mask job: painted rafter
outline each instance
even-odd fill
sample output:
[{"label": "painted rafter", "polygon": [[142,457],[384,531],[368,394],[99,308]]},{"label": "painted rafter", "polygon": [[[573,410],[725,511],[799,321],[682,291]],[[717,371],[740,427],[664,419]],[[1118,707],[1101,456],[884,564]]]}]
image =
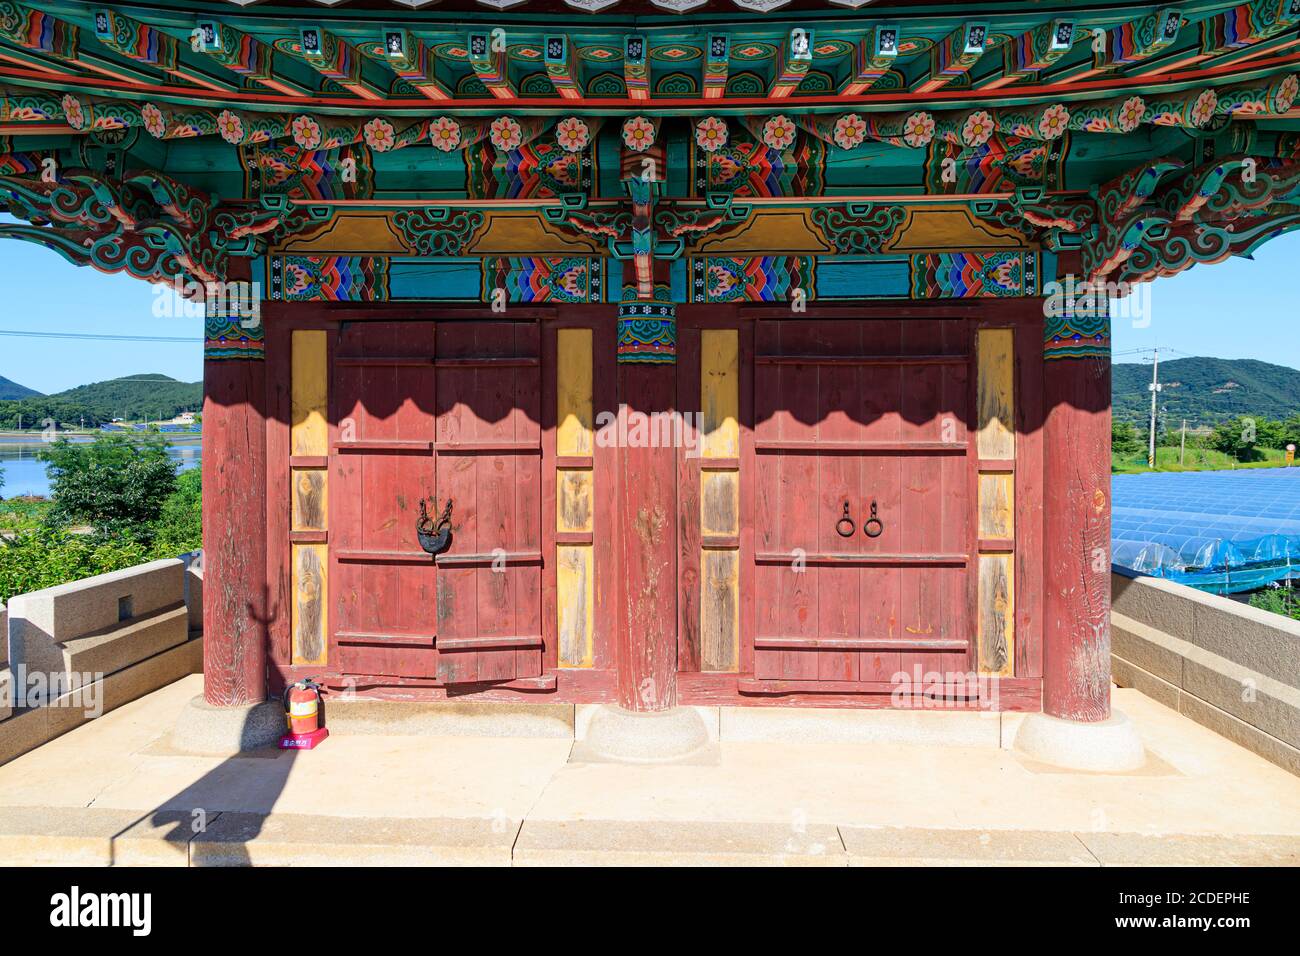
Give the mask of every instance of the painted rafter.
[{"label": "painted rafter", "polygon": [[382,64],[397,77],[407,82],[428,99],[441,102],[453,99],[453,92],[437,78],[434,53],[421,39],[403,27],[388,27],[383,30],[381,42],[360,44],[360,49]]},{"label": "painted rafter", "polygon": [[1179,9],[1172,7],[1162,7],[1153,12],[1104,30],[1099,28],[1093,31],[1092,40],[1093,59],[1068,69],[1056,72],[1050,80],[1054,83],[1072,83],[1103,73],[1133,66],[1142,62],[1175,44],[1181,31],[1182,15]]},{"label": "painted rafter", "polygon": [[901,35],[899,27],[894,24],[883,24],[872,28],[856,45],[850,77],[839,87],[840,96],[856,96],[868,90],[894,67],[897,60]]},{"label": "painted rafter", "polygon": [[724,33],[714,33],[709,35],[705,52],[703,74],[702,95],[707,99],[718,99],[724,96],[729,73],[730,51],[730,37]]},{"label": "painted rafter", "polygon": [[630,34],[624,37],[624,79],[629,99],[636,101],[646,101],[650,99],[650,80],[647,39],[644,35]]},{"label": "painted rafter", "polygon": [[300,26],[298,43],[292,45],[292,52],[318,73],[359,98],[373,100],[383,99],[387,93],[362,76],[363,59],[358,50],[346,41],[315,24]]},{"label": "painted rafter", "polygon": [[180,41],[175,37],[151,25],[134,19],[112,9],[96,8],[93,14],[94,34],[101,43],[118,55],[183,79],[191,83],[221,92],[230,92],[238,89],[238,85],[188,66],[182,61]]},{"label": "painted rafter", "polygon": [[80,42],[81,31],[78,26],[55,16],[17,3],[0,3],[0,39],[11,45],[6,49],[0,46],[0,53],[7,58],[53,73],[87,70],[124,82],[150,81],[154,78],[149,74],[94,55],[83,48]]},{"label": "painted rafter", "polygon": [[474,72],[493,97],[505,100],[515,99],[517,95],[509,76],[508,59],[505,44],[501,34],[494,32],[472,32],[467,39],[468,60]]},{"label": "painted rafter", "polygon": [[1202,20],[1199,24],[1200,45],[1166,54],[1127,70],[1128,75],[1149,76],[1215,60],[1225,54],[1243,54],[1247,51],[1260,51],[1262,42],[1279,36],[1300,22],[1300,4],[1295,0],[1254,0]]},{"label": "painted rafter", "polygon": [[191,47],[195,52],[206,55],[228,70],[279,93],[295,96],[311,92],[300,85],[288,81],[275,70],[274,47],[215,19],[203,19],[198,21],[191,39]]},{"label": "painted rafter", "polygon": [[768,89],[768,97],[774,99],[788,98],[798,87],[812,64],[814,55],[812,30],[797,27],[792,29],[782,46],[778,56],[773,79]]},{"label": "painted rafter", "polygon": [[1000,72],[995,71],[986,77],[973,81],[972,87],[978,89],[996,89],[1036,74],[1049,67],[1070,52],[1077,35],[1077,23],[1072,19],[1062,19],[1058,18],[1040,25],[1003,44],[1003,64]]},{"label": "painted rafter", "polygon": [[970,21],[963,24],[938,43],[932,51],[929,74],[920,78],[912,87],[914,92],[924,93],[937,90],[969,72],[985,53],[989,46],[989,25],[983,21]]},{"label": "painted rafter", "polygon": [[580,99],[584,94],[579,75],[579,67],[574,56],[567,36],[562,34],[546,35],[543,42],[544,65],[551,82],[559,96],[566,99]]}]

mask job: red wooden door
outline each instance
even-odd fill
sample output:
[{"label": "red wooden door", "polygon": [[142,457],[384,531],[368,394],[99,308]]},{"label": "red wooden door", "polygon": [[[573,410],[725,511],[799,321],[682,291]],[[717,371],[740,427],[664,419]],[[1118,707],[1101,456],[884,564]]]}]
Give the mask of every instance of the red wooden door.
[{"label": "red wooden door", "polygon": [[[783,320],[758,322],[755,332],[755,599],[754,670],[756,680],[856,685],[862,690],[895,688],[898,673],[951,673],[971,670],[973,511],[970,505],[975,474],[967,452],[967,414],[970,403],[970,328],[965,320]],[[847,502],[852,531],[845,537],[837,528]],[[864,533],[874,506],[880,533],[872,538]]]},{"label": "red wooden door", "polygon": [[[331,525],[332,658],[344,675],[436,679],[444,683],[497,682],[541,674],[540,561],[541,506],[538,330],[535,324],[500,322],[364,322],[343,326],[334,358]],[[425,500],[431,513],[440,512],[449,497],[453,500],[451,545],[435,559],[421,550],[415,533],[420,501]]]}]

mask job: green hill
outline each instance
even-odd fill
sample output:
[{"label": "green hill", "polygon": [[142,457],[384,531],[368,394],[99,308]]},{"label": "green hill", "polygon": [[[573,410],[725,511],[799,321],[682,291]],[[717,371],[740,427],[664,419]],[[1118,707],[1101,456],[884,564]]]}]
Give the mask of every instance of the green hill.
[{"label": "green hill", "polygon": [[[1225,419],[1246,415],[1279,420],[1300,413],[1300,370],[1255,360],[1231,360],[1203,357],[1193,357],[1161,361],[1158,377],[1163,387],[1158,400],[1163,427],[1176,428],[1185,417],[1189,427],[1211,426]],[[1151,366],[1147,364],[1117,363],[1113,367],[1113,413],[1116,420],[1143,426],[1150,413]]]},{"label": "green hill", "polygon": [[41,397],[41,393],[0,376],[0,400],[14,400],[32,397]]},{"label": "green hill", "polygon": [[31,396],[15,401],[0,401],[0,428],[15,428],[20,414],[25,427],[51,418],[63,424],[80,424],[83,419],[87,427],[94,427],[118,418],[134,421],[168,419],[184,411],[200,411],[202,406],[202,382],[185,383],[160,374],[141,374],[81,386],[48,396]]}]

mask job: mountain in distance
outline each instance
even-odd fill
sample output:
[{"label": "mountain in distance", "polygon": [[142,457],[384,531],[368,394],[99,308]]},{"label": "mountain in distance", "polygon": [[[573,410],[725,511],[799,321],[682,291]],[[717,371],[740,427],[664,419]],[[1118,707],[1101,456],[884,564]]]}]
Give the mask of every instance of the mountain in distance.
[{"label": "mountain in distance", "polygon": [[11,400],[42,397],[42,393],[24,386],[0,376],[0,400]]},{"label": "mountain in distance", "polygon": [[[1162,388],[1158,399],[1162,428],[1177,429],[1185,417],[1189,428],[1212,427],[1223,420],[1245,415],[1273,419],[1284,419],[1300,413],[1300,370],[1251,359],[1222,359],[1207,357],[1189,357],[1160,362],[1159,379]],[[1117,363],[1113,367],[1112,398],[1114,419],[1142,426],[1150,415],[1151,364]]]},{"label": "mountain in distance", "polygon": [[118,417],[130,420],[156,420],[160,418],[170,418],[183,411],[200,411],[202,407],[202,382],[184,383],[160,373],[134,375],[80,386],[48,396],[51,401],[82,406],[95,412],[97,417],[107,420]]}]

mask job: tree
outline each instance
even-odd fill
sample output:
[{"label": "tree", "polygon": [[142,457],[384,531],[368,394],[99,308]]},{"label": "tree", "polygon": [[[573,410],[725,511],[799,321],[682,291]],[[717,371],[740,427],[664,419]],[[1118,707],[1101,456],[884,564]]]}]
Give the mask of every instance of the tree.
[{"label": "tree", "polygon": [[134,537],[149,537],[152,530],[149,526],[158,519],[164,504],[176,487],[176,464],[168,457],[166,441],[159,435],[151,435],[134,439],[121,434],[101,434],[91,443],[74,444],[64,439],[57,439],[40,457],[47,463],[54,503],[50,519],[57,524],[86,523],[102,533],[119,533]]},{"label": "tree", "polygon": [[1142,444],[1132,424],[1127,422],[1112,420],[1112,433],[1111,437],[1113,453],[1122,457],[1137,455],[1142,449]]},{"label": "tree", "polygon": [[201,469],[195,468],[181,473],[177,478],[174,492],[165,502],[155,526],[153,548],[158,557],[173,557],[202,548],[202,525],[201,502],[202,496]]},{"label": "tree", "polygon": [[1241,462],[1257,461],[1264,457],[1261,448],[1265,447],[1260,440],[1260,423],[1267,420],[1248,417],[1241,417],[1220,423],[1208,438],[1208,443],[1210,447],[1221,452],[1231,455]]}]

